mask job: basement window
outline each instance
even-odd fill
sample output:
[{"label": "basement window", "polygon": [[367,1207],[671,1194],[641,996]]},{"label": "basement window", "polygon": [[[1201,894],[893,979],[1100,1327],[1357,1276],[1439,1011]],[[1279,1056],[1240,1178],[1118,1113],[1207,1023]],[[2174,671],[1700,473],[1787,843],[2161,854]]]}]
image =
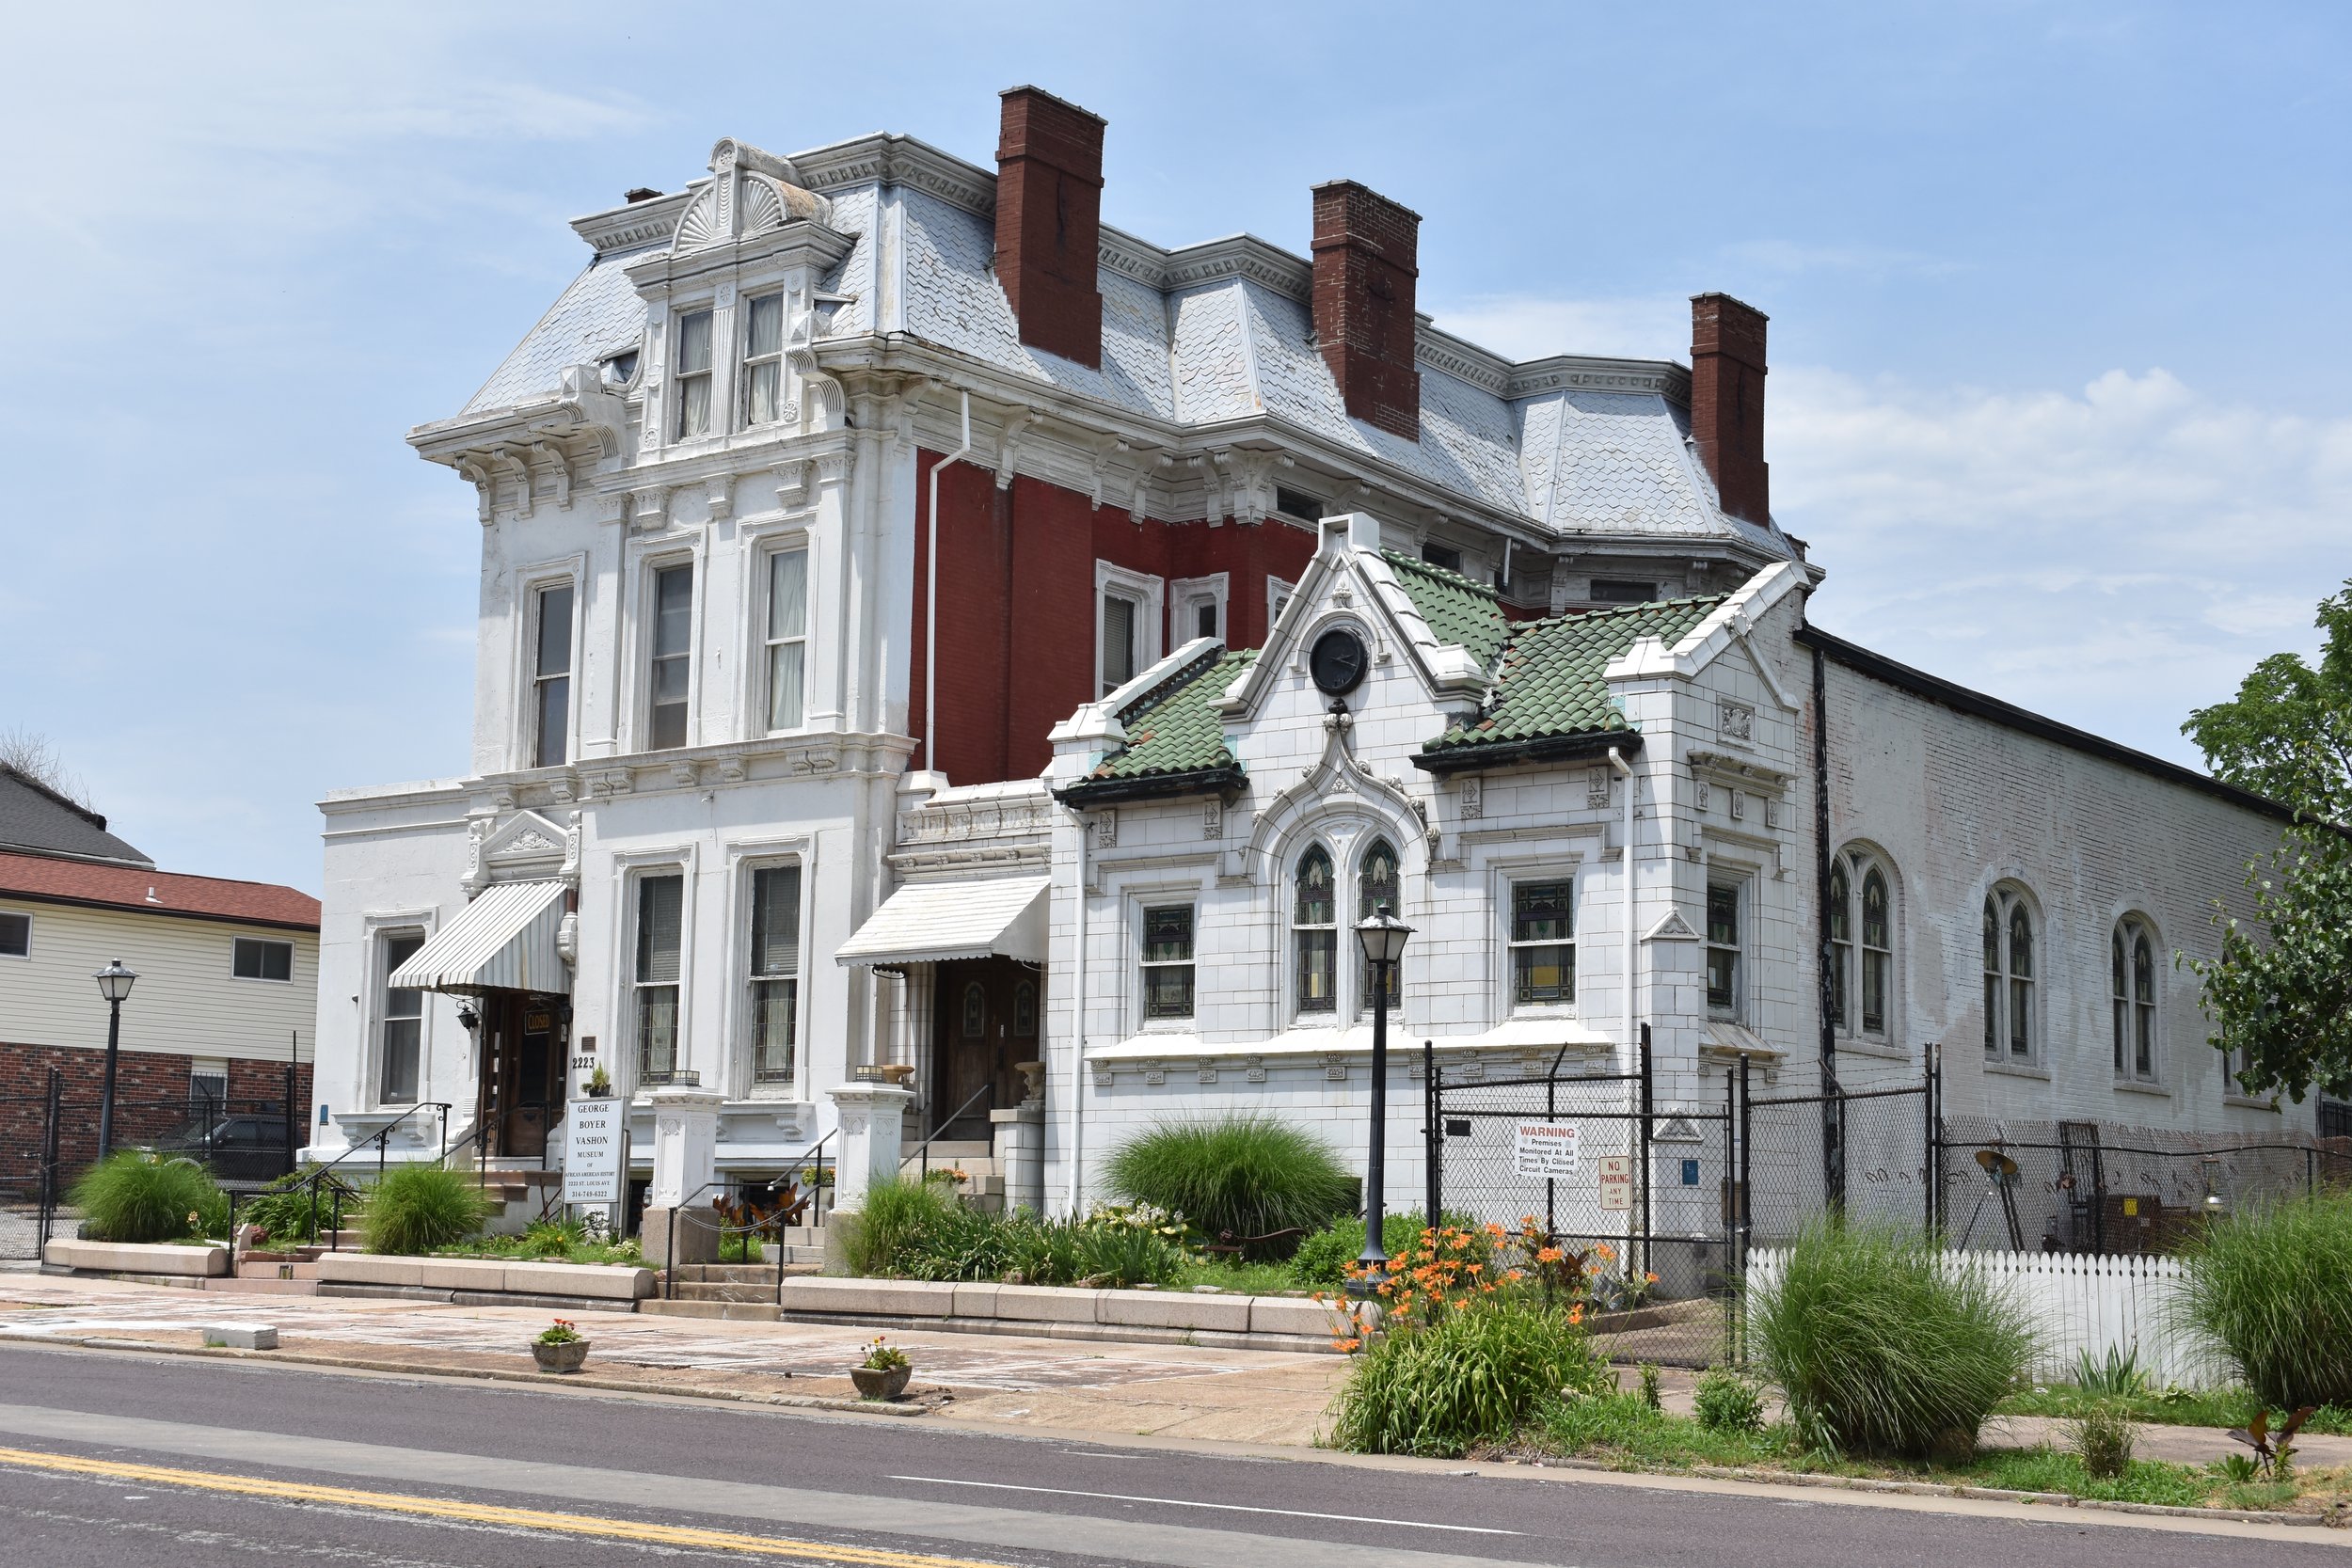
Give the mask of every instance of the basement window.
[{"label": "basement window", "polygon": [[1633,604],[1652,602],[1658,598],[1658,584],[1653,580],[1597,578],[1592,579],[1590,597],[1595,603]]},{"label": "basement window", "polygon": [[1325,503],[1319,499],[1302,491],[1287,487],[1278,486],[1275,495],[1275,508],[1280,514],[1305,521],[1319,521],[1325,515]]}]

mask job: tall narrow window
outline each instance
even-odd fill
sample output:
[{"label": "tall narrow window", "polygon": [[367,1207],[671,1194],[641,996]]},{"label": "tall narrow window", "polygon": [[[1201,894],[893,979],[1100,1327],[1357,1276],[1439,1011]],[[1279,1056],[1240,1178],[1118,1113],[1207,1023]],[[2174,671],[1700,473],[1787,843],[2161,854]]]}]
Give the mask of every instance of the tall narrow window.
[{"label": "tall narrow window", "polygon": [[1987,895],[1982,919],[1985,1053],[1990,1057],[2023,1062],[2033,1059],[2037,1047],[2032,989],[2036,978],[2032,915],[2021,893],[2005,885]]},{"label": "tall narrow window", "polygon": [[801,871],[798,864],[756,869],[752,876],[751,991],[753,1025],[753,1076],[756,1083],[788,1083],[794,1078],[800,944]]},{"label": "tall narrow window", "polygon": [[751,297],[746,306],[744,353],[744,423],[753,426],[773,423],[782,418],[782,363],[784,300],[780,293]]},{"label": "tall narrow window", "polygon": [[2022,900],[2011,899],[2008,914],[2009,999],[2009,1049],[2012,1058],[2028,1058],[2032,1053],[2032,987],[2034,976],[2033,939],[2029,915]]},{"label": "tall narrow window", "polygon": [[[1401,915],[1401,891],[1398,856],[1393,847],[1384,839],[1376,839],[1364,854],[1359,863],[1356,919],[1369,918],[1384,910],[1391,915]],[[1402,1006],[1401,962],[1386,965],[1385,987],[1387,1004],[1392,1012]],[[1359,1006],[1369,1010],[1374,1002],[1373,966],[1362,958],[1359,942]]]},{"label": "tall narrow window", "polygon": [[1105,696],[1133,678],[1137,672],[1137,606],[1135,600],[1117,594],[1105,594],[1101,600],[1101,654],[1102,691]]},{"label": "tall narrow window", "polygon": [[1863,875],[1861,903],[1861,1022],[1864,1034],[1883,1037],[1887,1032],[1892,964],[1890,903],[1888,882],[1880,867],[1871,864]]},{"label": "tall narrow window", "polygon": [[655,573],[650,667],[649,750],[670,749],[686,745],[691,682],[693,569],[690,564],[662,568]]},{"label": "tall narrow window", "polygon": [[640,1082],[650,1085],[671,1083],[677,1066],[678,1022],[681,965],[683,878],[679,875],[644,876],[638,883],[636,946],[634,970],[635,1019]]},{"label": "tall narrow window", "polygon": [[1736,885],[1714,884],[1708,888],[1706,955],[1708,1008],[1711,1014],[1737,1020],[1740,1010],[1740,891]]},{"label": "tall narrow window", "polygon": [[1575,951],[1573,943],[1573,882],[1568,880],[1517,883],[1512,888],[1512,923],[1510,938],[1514,1006],[1543,1006],[1573,1003],[1575,992]]},{"label": "tall narrow window", "polygon": [[767,626],[768,671],[768,728],[772,731],[798,729],[803,723],[807,641],[807,550],[800,548],[779,551],[771,557]]},{"label": "tall narrow window", "polygon": [[1983,1050],[1988,1056],[1997,1056],[2000,1051],[2002,1005],[2001,923],[1998,895],[1988,895],[1982,912]]},{"label": "tall narrow window", "polygon": [[1145,999],[1145,1015],[1148,1021],[1188,1020],[1195,1014],[1194,908],[1191,904],[1148,907],[1143,911],[1143,942],[1141,962]]},{"label": "tall narrow window", "polygon": [[712,384],[712,312],[707,310],[684,314],[678,318],[675,374],[676,407],[675,438],[685,439],[707,435],[710,428]]},{"label": "tall narrow window", "polygon": [[389,977],[422,947],[424,939],[420,932],[387,933],[381,940],[381,959],[386,982],[381,1009],[379,1098],[382,1104],[413,1104],[419,1094],[423,994],[420,990],[390,986]]},{"label": "tall narrow window", "polygon": [[1294,931],[1296,1010],[1301,1014],[1335,1012],[1337,1006],[1336,985],[1337,925],[1333,863],[1327,851],[1319,846],[1310,849],[1300,862],[1295,878]]},{"label": "tall narrow window", "polygon": [[2111,938],[2111,982],[2113,1022],[2113,1065],[2118,1076],[2152,1083],[2157,1078],[2154,959],[2153,942],[2146,923],[2134,915],[2120,922]]},{"label": "tall narrow window", "polygon": [[1828,908],[1831,945],[1828,1004],[1833,1026],[1842,1030],[1850,1026],[1849,996],[1852,964],[1853,937],[1851,875],[1842,856],[1833,863],[1829,879]]},{"label": "tall narrow window", "polygon": [[1201,598],[1193,605],[1194,617],[1193,637],[1216,639],[1219,635],[1219,620],[1218,606],[1215,598]]},{"label": "tall narrow window", "polygon": [[573,634],[574,586],[567,583],[542,589],[537,593],[534,674],[535,730],[532,752],[532,767],[555,767],[568,762],[568,721]]}]

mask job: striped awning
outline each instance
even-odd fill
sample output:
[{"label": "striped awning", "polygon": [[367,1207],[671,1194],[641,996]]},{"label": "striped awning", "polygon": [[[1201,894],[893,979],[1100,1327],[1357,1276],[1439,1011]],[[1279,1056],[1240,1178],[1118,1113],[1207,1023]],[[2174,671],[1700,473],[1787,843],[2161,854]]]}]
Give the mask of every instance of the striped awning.
[{"label": "striped awning", "polygon": [[839,964],[886,967],[1001,956],[1042,964],[1046,958],[1046,877],[909,884],[894,892],[835,955]]},{"label": "striped awning", "polygon": [[481,893],[454,920],[436,933],[388,979],[390,988],[461,992],[505,989],[569,994],[571,973],[558,952],[557,935],[564,911],[565,883],[551,879],[493,884]]}]

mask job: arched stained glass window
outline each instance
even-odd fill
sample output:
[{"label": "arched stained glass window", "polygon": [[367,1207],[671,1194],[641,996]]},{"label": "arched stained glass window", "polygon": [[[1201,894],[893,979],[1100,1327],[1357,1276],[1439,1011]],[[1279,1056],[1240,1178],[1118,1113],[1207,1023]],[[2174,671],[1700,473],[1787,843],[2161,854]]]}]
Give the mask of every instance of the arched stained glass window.
[{"label": "arched stained glass window", "polygon": [[1888,882],[1882,869],[1872,864],[1865,874],[1862,881],[1861,961],[1861,1008],[1863,1032],[1867,1035],[1886,1035],[1892,963],[1891,918]]},{"label": "arched stained glass window", "polygon": [[[1359,861],[1356,917],[1359,922],[1371,917],[1385,908],[1391,915],[1401,915],[1402,906],[1398,851],[1385,839],[1375,839]],[[1392,1012],[1402,1005],[1401,963],[1388,966],[1386,976],[1387,1002]],[[1374,995],[1372,966],[1359,957],[1359,1006],[1369,1010]]]},{"label": "arched stained glass window", "polygon": [[1294,927],[1295,1007],[1301,1015],[1336,1012],[1337,911],[1334,869],[1329,852],[1318,844],[1301,857],[1295,876]]},{"label": "arched stained glass window", "polygon": [[1851,877],[1845,858],[1840,856],[1833,864],[1830,876],[1828,895],[1831,951],[1828,1003],[1833,1025],[1842,1030],[1848,1026],[1851,1016],[1849,1001],[1852,961],[1853,932]]},{"label": "arched stained glass window", "polygon": [[2038,1042],[2034,1016],[2036,974],[2032,913],[2021,890],[2003,885],[1987,895],[1983,914],[1985,1047],[1988,1057],[2024,1063],[2034,1058]]}]

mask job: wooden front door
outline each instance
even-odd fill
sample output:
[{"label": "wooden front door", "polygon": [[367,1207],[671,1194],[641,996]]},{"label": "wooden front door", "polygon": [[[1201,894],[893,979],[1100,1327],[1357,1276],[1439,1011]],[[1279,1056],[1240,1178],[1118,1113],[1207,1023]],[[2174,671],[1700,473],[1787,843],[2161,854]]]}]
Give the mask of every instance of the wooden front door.
[{"label": "wooden front door", "polygon": [[481,1012],[485,1054],[485,1115],[494,1154],[508,1158],[538,1158],[545,1154],[549,1129],[562,1112],[569,1025],[567,1000],[560,996],[501,990],[485,992]]},{"label": "wooden front door", "polygon": [[1023,1080],[1015,1064],[1038,1060],[1043,997],[1042,971],[1009,958],[993,958],[940,964],[936,975],[930,1133],[985,1142],[992,1134],[988,1111],[1014,1106],[1023,1097]]}]

